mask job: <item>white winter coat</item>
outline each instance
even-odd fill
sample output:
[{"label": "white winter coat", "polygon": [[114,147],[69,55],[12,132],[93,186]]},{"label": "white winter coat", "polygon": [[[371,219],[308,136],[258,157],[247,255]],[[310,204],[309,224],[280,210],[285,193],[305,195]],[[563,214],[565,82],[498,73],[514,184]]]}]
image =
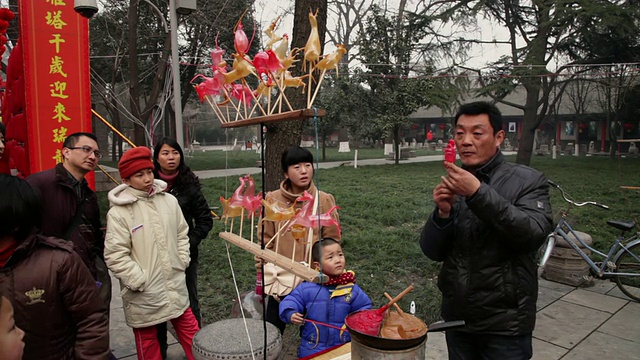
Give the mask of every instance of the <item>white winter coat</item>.
[{"label": "white winter coat", "polygon": [[188,225],[183,216],[177,200],[174,196],[163,191],[166,187],[166,183],[160,180],[154,180],[153,190],[150,194],[145,191],[139,191],[125,184],[120,185],[108,193],[111,208],[107,215],[107,228],[104,255],[107,266],[120,281],[121,293],[127,326],[134,328],[147,327],[173,319],[183,314],[189,306],[189,301],[185,278],[185,271],[190,261],[189,252]]}]

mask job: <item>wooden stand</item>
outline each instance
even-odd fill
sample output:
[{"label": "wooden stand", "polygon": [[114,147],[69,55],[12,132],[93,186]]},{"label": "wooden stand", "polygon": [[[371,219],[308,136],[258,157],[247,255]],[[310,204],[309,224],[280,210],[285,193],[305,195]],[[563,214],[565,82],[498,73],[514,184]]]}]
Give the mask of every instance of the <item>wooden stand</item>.
[{"label": "wooden stand", "polygon": [[303,109],[301,110],[297,110],[279,113],[270,115],[255,117],[247,119],[227,122],[221,124],[221,128],[229,128],[242,127],[254,125],[271,123],[310,118],[317,116],[321,117],[326,115],[326,111],[322,109]]},{"label": "wooden stand", "polygon": [[270,250],[261,249],[260,245],[230,232],[219,232],[219,237],[255,255],[264,260],[275,264],[291,273],[296,275],[306,281],[317,283],[320,283],[328,280],[328,277],[297,262],[292,262],[291,259]]}]

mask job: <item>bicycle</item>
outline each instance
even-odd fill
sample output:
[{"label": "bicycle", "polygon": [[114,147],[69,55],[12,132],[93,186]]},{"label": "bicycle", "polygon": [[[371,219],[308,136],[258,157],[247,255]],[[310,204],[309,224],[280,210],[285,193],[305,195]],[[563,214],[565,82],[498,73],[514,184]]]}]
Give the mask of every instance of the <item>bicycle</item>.
[{"label": "bicycle", "polygon": [[[538,274],[541,274],[559,237],[563,238],[589,266],[592,276],[603,279],[612,279],[625,295],[636,301],[640,302],[640,233],[636,232],[634,235],[625,238],[625,234],[635,228],[635,222],[612,220],[608,220],[607,224],[621,231],[607,254],[593,248],[585,242],[567,221],[567,217],[572,207],[579,207],[590,205],[609,210],[609,206],[592,201],[578,202],[574,200],[557,184],[548,179],[550,185],[560,191],[564,200],[570,204],[567,210],[561,210],[561,217],[552,233],[548,235],[546,241],[540,249],[538,255]],[[594,262],[568,235],[573,235],[581,245],[590,250],[599,257],[604,258],[601,262]]]}]

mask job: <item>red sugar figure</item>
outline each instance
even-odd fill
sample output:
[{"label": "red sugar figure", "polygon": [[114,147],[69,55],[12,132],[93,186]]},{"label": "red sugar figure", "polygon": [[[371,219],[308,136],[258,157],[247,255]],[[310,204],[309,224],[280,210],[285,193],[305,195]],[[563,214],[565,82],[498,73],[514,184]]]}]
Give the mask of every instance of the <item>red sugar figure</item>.
[{"label": "red sugar figure", "polygon": [[456,150],[455,141],[453,140],[449,140],[448,144],[444,150],[444,161],[453,163],[456,159]]}]

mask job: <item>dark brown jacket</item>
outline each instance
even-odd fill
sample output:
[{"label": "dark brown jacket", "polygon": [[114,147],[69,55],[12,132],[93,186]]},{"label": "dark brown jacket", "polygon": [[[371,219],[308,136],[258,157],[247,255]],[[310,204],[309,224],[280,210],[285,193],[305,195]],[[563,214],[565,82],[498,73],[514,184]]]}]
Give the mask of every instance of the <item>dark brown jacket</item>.
[{"label": "dark brown jacket", "polygon": [[[51,169],[31,175],[26,180],[34,189],[40,193],[43,207],[43,219],[41,229],[43,235],[70,240],[74,245],[75,249],[96,279],[96,272],[95,257],[103,258],[104,241],[101,230],[100,213],[96,195],[88,186],[86,180],[82,180],[82,197],[78,196],[69,174],[61,163]],[[84,201],[82,220],[73,230],[67,239],[65,236],[72,223],[78,207]]]},{"label": "dark brown jacket", "polygon": [[69,243],[60,239],[48,238],[37,235],[29,238],[20,244],[4,267],[0,269],[0,289],[13,305],[16,325],[25,331],[25,350],[23,359],[54,360],[109,359],[109,336],[107,308],[99,296],[95,281],[76,253],[72,249]]}]

